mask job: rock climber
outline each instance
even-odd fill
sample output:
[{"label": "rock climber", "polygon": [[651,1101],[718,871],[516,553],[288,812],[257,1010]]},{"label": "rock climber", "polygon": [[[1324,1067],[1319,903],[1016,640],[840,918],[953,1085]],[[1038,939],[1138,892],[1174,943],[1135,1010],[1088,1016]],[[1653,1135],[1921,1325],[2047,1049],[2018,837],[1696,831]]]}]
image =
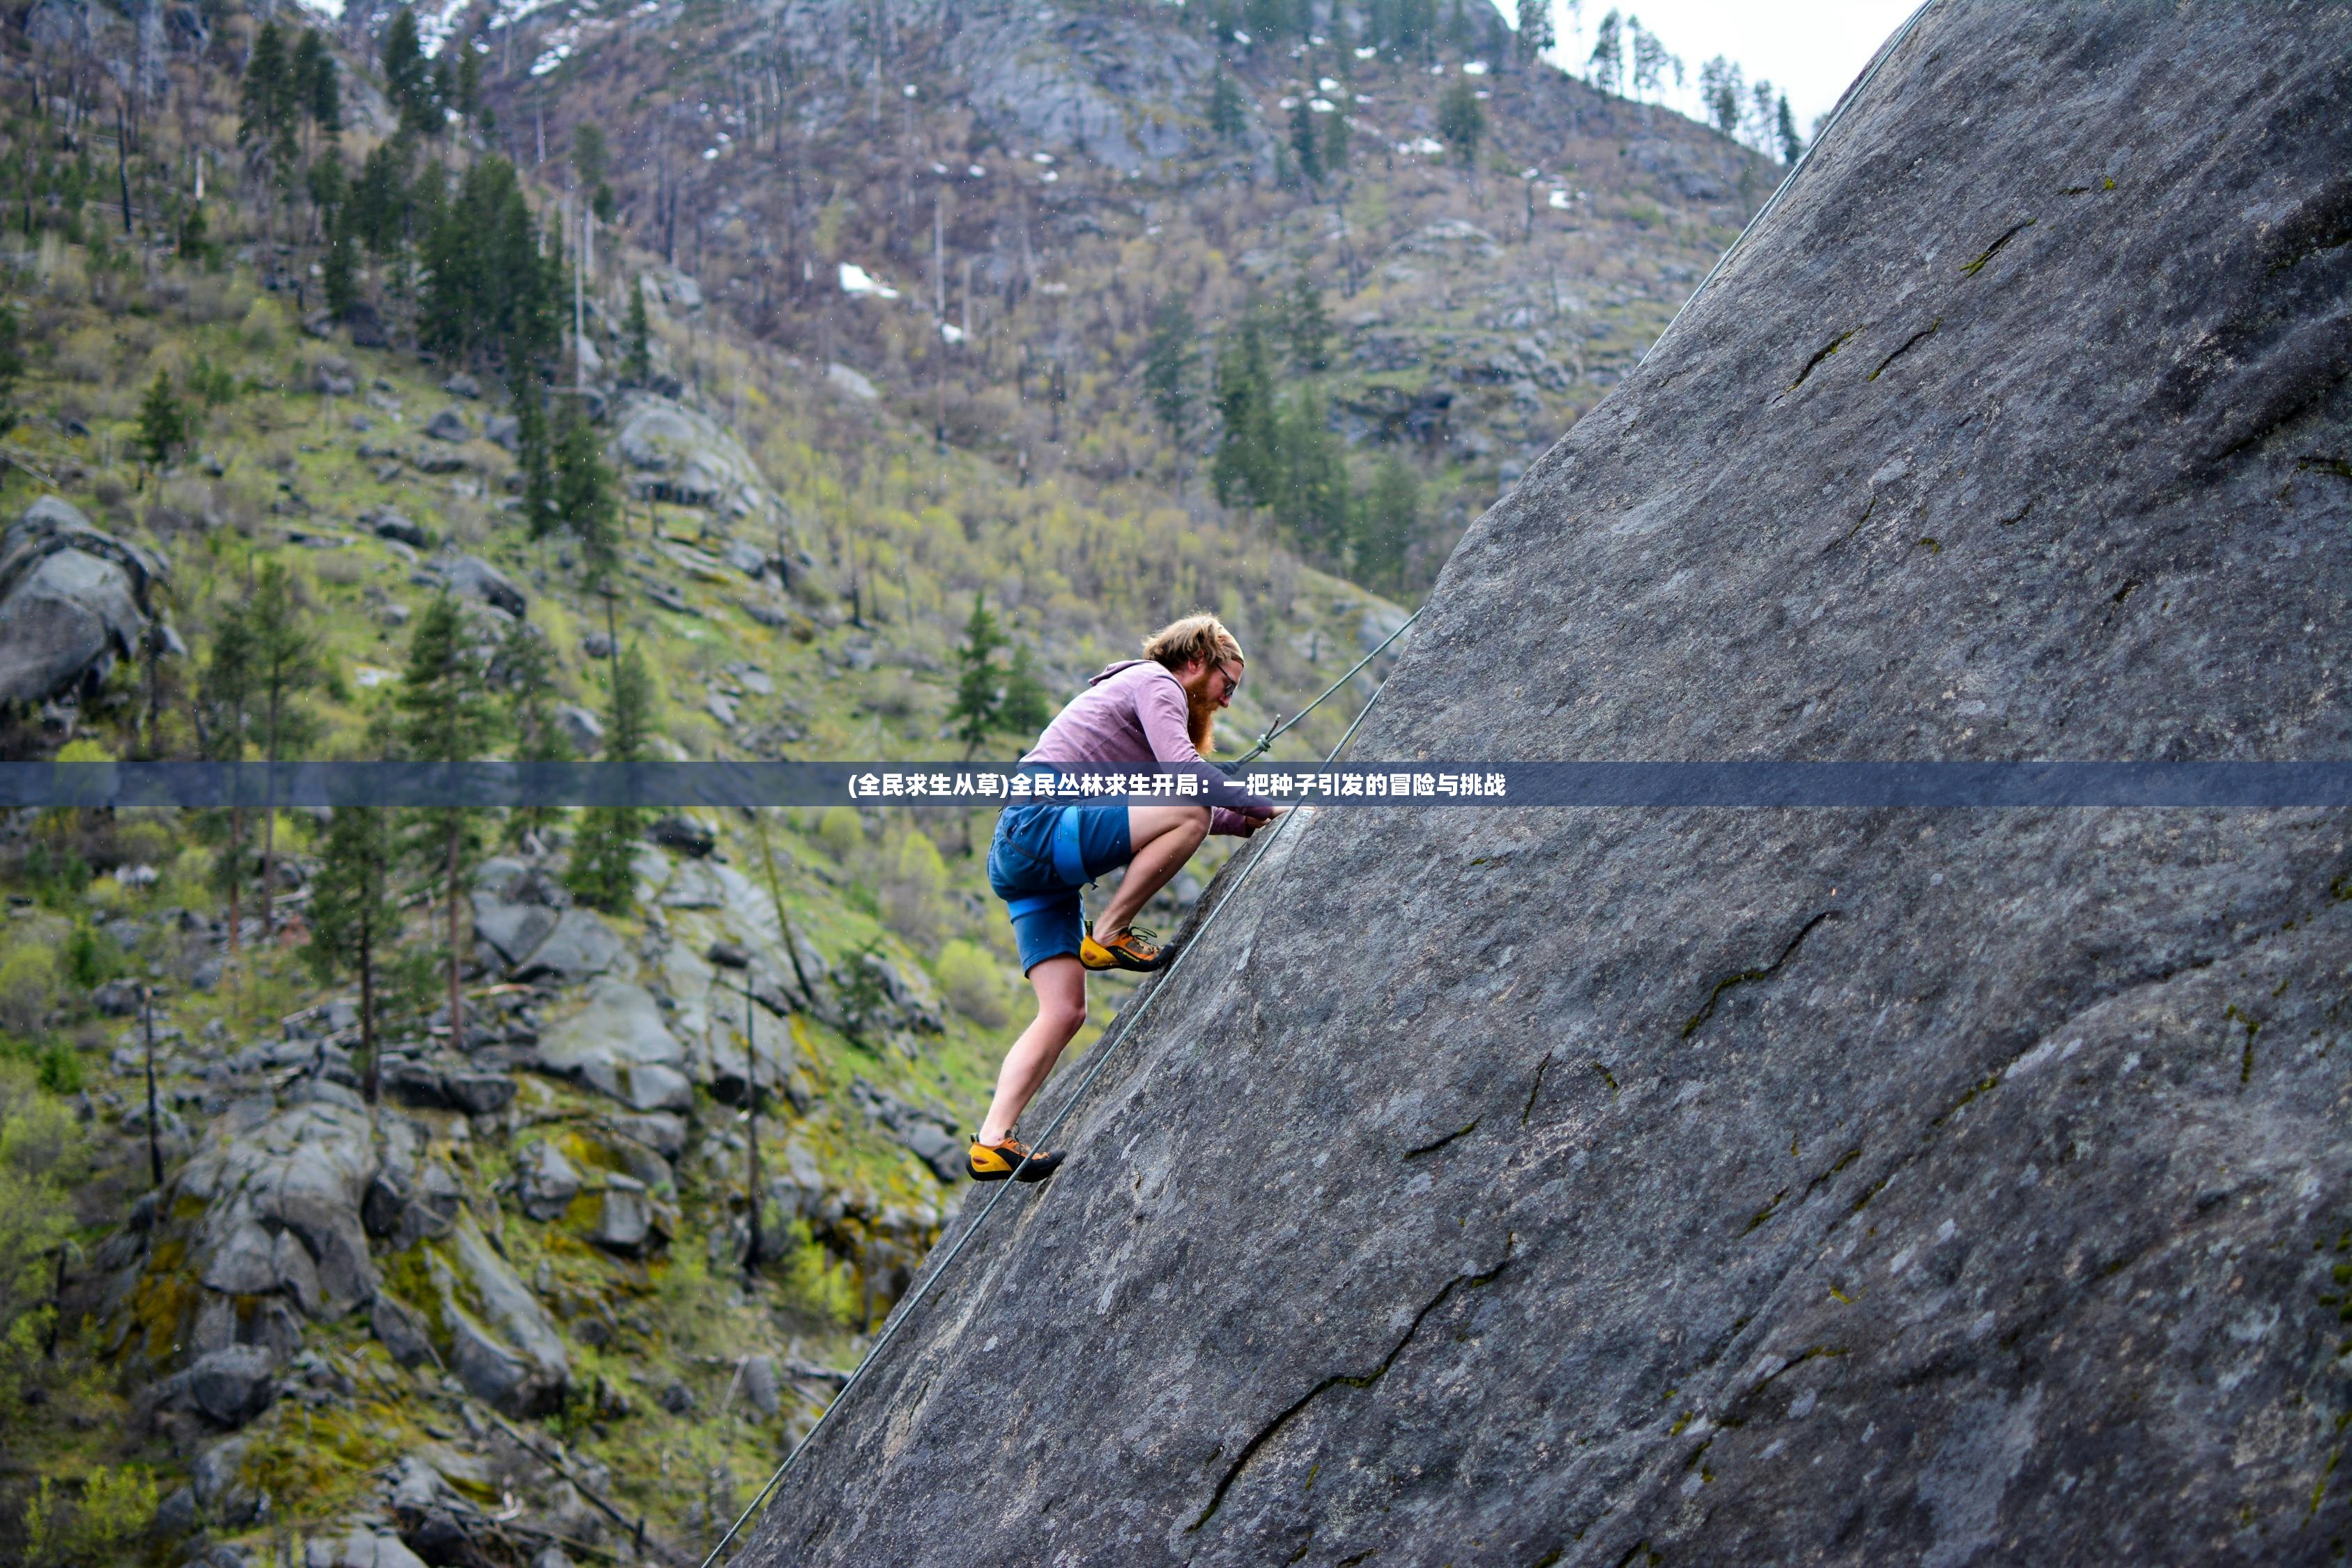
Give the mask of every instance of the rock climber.
[{"label": "rock climber", "polygon": [[[992,887],[1008,904],[1021,963],[1037,995],[1038,1014],[1007,1052],[988,1111],[969,1149],[969,1170],[976,1181],[1043,1181],[1060,1165],[1062,1155],[1026,1149],[1014,1136],[1014,1123],[1086,1019],[1087,970],[1152,971],[1166,961],[1153,936],[1130,921],[1213,832],[1246,837],[1278,814],[1276,808],[1244,798],[1238,806],[1134,802],[1116,795],[1075,802],[1016,801],[1001,812],[987,862]],[[1214,616],[1198,613],[1170,624],[1144,641],[1142,658],[1112,663],[1054,719],[1019,764],[1025,771],[1050,773],[1060,767],[1149,763],[1215,776],[1202,759],[1213,751],[1214,715],[1232,701],[1244,673],[1244,659],[1237,641]],[[1079,889],[1121,865],[1126,874],[1096,921],[1083,921]]]}]

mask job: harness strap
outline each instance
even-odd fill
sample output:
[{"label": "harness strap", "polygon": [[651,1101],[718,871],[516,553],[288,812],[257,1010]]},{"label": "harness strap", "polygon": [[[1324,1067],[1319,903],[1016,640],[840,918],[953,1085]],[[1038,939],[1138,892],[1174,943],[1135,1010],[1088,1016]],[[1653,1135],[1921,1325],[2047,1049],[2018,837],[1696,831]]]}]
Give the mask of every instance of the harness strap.
[{"label": "harness strap", "polygon": [[1083,887],[1088,880],[1085,868],[1080,834],[1079,809],[1075,806],[1064,806],[1054,829],[1052,843],[1053,858],[1056,875],[1073,889]]},{"label": "harness strap", "polygon": [[1016,921],[1028,914],[1065,902],[1075,895],[1076,889],[1068,889],[1007,900],[1008,917]]}]

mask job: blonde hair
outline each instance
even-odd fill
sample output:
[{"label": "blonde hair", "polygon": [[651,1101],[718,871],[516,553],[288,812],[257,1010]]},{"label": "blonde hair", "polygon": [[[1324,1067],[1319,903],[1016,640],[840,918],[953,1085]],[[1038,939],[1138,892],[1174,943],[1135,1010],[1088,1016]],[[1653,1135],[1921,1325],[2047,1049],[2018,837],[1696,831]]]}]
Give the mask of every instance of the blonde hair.
[{"label": "blonde hair", "polygon": [[1238,643],[1215,615],[1200,612],[1171,623],[1144,640],[1141,649],[1146,657],[1173,670],[1190,663],[1206,665],[1232,661],[1246,661]]}]

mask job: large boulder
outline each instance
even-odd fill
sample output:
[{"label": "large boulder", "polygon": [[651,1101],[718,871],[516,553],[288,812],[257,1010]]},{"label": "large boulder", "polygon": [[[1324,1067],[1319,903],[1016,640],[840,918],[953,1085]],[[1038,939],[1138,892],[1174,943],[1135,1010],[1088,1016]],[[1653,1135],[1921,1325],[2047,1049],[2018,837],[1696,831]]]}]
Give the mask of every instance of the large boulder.
[{"label": "large boulder", "polygon": [[96,529],[73,506],[52,495],[34,500],[0,538],[0,700],[38,703],[104,677],[117,658],[135,658],[148,633],[152,614],[150,591],[163,574],[161,563],[146,552]]},{"label": "large boulder", "polygon": [[691,1085],[682,1069],[686,1058],[684,1047],[666,1026],[658,1004],[644,987],[609,976],[594,980],[581,1008],[551,1026],[542,1035],[539,1048],[541,1063],[551,1071],[572,1077],[638,1111],[685,1110],[692,1105]]},{"label": "large boulder", "polygon": [[511,580],[478,556],[459,555],[445,561],[442,573],[451,593],[459,597],[475,599],[520,619],[527,615],[529,599]]},{"label": "large boulder", "polygon": [[[747,1565],[1056,1558],[1134,1564],[2326,1563],[2352,1528],[2343,1279],[2351,1279],[2352,810],[1698,807],[1333,809],[1286,818],[1207,893],[1213,915],[1060,1132],[1071,1162],[1045,1187],[1013,1190],[800,1458],[742,1557]],[[2352,116],[2340,7],[1931,5],[1684,320],[1462,540],[1354,755],[1441,760],[2352,759],[2342,629],[2352,621]]]},{"label": "large boulder", "polygon": [[234,1121],[215,1122],[211,1138],[189,1163],[178,1180],[178,1199],[202,1205],[190,1253],[198,1277],[206,1289],[228,1297],[282,1292],[314,1318],[337,1318],[373,1295],[377,1281],[361,1212],[379,1164],[365,1110],[322,1099],[297,1104],[240,1131]]},{"label": "large boulder", "polygon": [[259,1346],[238,1343],[201,1355],[176,1379],[187,1405],[215,1424],[226,1427],[242,1426],[266,1410],[275,1395],[275,1367],[268,1352]]},{"label": "large boulder", "polygon": [[618,934],[593,910],[575,908],[560,910],[547,935],[532,944],[526,958],[516,962],[514,973],[520,980],[551,977],[569,982],[604,973],[621,960],[625,952]]},{"label": "large boulder", "polygon": [[461,1214],[450,1236],[446,1260],[436,1254],[442,1325],[451,1343],[450,1362],[470,1392],[505,1412],[517,1416],[541,1415],[560,1407],[568,1384],[569,1355],[555,1324],[541,1303],[479,1230],[469,1214]]},{"label": "large boulder", "polygon": [[733,434],[716,419],[667,397],[642,391],[627,395],[618,411],[612,445],[614,456],[632,475],[630,488],[639,496],[679,505],[718,509],[737,518],[766,514],[771,505],[760,470]]}]

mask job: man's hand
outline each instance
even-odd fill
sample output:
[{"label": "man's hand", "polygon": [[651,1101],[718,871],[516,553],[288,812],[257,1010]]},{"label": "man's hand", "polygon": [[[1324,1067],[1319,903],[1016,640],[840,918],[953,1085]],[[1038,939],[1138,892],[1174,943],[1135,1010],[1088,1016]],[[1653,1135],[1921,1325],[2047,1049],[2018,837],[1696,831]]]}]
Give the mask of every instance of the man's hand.
[{"label": "man's hand", "polygon": [[1290,811],[1293,807],[1273,807],[1270,816],[1262,818],[1255,817],[1244,817],[1242,837],[1252,837],[1262,828],[1269,826],[1281,816]]}]

